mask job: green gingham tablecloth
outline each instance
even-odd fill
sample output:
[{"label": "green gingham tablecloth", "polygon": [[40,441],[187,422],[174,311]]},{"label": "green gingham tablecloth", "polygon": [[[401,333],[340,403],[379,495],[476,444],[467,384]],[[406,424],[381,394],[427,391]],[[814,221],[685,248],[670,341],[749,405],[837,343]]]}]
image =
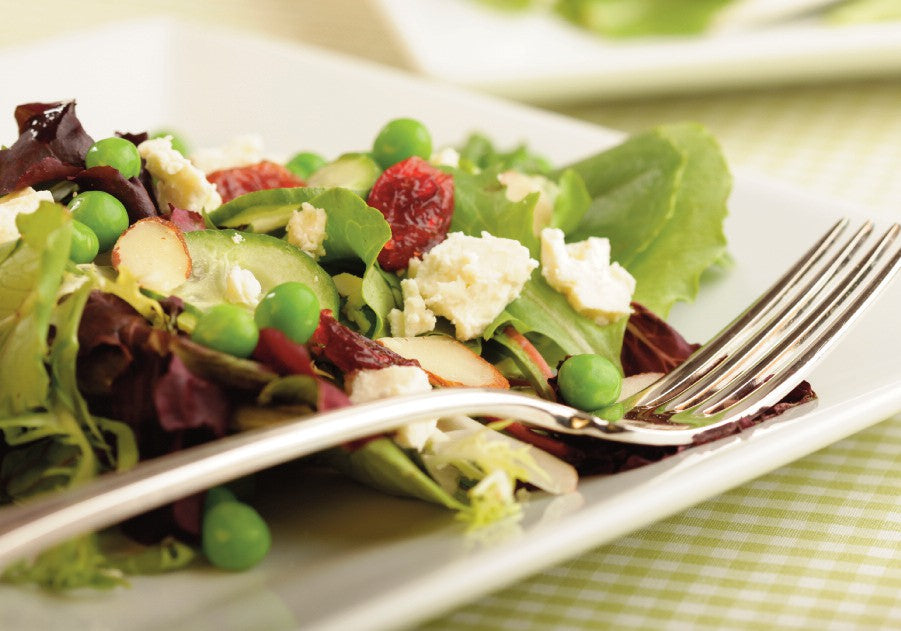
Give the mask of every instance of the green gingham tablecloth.
[{"label": "green gingham tablecloth", "polygon": [[[901,414],[736,489],[493,594],[423,626],[427,630],[537,629],[901,629]],[[713,129],[733,166],[752,168],[827,197],[860,205],[884,217],[901,218],[901,80],[801,87],[568,107],[564,113],[630,132],[673,120],[697,119]]]}]

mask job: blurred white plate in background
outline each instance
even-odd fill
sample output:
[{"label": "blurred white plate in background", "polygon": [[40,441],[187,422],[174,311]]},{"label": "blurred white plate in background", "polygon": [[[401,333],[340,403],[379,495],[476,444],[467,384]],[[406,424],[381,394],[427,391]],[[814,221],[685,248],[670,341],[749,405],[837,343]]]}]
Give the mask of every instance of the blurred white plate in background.
[{"label": "blurred white plate in background", "polygon": [[[425,75],[495,94],[539,103],[562,102],[585,98],[600,99],[704,89],[746,87],[770,83],[875,76],[901,72],[901,22],[832,26],[812,20],[773,22],[762,28],[737,28],[736,23],[724,23],[719,30],[698,36],[636,38],[625,40],[608,40],[570,24],[546,11],[514,12],[495,10],[474,0],[380,0],[376,1],[395,28],[415,67]],[[781,16],[784,12],[770,0],[737,6],[734,19],[745,26]],[[817,0],[803,0],[802,6],[809,6]]]}]

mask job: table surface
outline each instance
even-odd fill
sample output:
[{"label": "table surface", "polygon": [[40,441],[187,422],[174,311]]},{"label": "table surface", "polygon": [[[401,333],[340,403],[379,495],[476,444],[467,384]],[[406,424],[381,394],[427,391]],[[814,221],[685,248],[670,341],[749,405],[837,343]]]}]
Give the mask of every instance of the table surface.
[{"label": "table surface", "polygon": [[[422,628],[434,629],[765,628],[844,629],[901,628],[901,414],[731,491],[426,623]],[[821,195],[901,216],[901,76],[861,81],[783,85],[747,90],[549,106],[565,114],[631,132],[664,122],[691,119],[703,122],[716,134],[732,166],[757,170]],[[162,0],[152,3],[135,0],[25,3],[0,0],[0,46],[11,45],[120,19],[165,15],[215,22],[311,43],[406,69],[413,67],[375,6],[366,0],[256,0],[252,3],[235,0]]]}]

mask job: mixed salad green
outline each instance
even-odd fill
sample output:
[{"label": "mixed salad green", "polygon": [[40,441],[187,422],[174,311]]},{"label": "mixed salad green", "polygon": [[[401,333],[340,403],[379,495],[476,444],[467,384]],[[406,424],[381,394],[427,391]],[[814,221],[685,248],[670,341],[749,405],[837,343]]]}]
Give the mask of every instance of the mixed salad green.
[{"label": "mixed salad green", "polygon": [[[553,166],[524,146],[504,151],[478,133],[453,148],[434,148],[427,128],[413,119],[390,120],[372,141],[331,160],[306,150],[283,162],[264,158],[257,142],[244,138],[218,150],[188,150],[182,138],[125,133],[96,141],[81,127],[73,102],[24,104],[14,112],[20,135],[0,155],[0,502],[14,503],[134,466],[136,462],[242,430],[361,401],[437,387],[513,387],[616,418],[623,377],[670,370],[694,348],[661,320],[675,302],[694,298],[702,273],[725,257],[723,226],[731,179],[716,141],[698,124],[680,124],[654,128],[567,166]],[[451,418],[411,424],[397,432],[342,446],[317,457],[376,488],[444,505],[475,526],[517,514],[526,489],[571,492],[579,474],[620,471],[663,457],[673,450],[606,444],[531,430],[511,419]],[[80,537],[5,570],[4,579],[58,588],[120,585],[128,574],[168,571],[194,562],[199,552],[215,566],[239,570],[260,561],[270,545],[267,527],[242,493],[219,487],[131,520],[115,531]]]}]

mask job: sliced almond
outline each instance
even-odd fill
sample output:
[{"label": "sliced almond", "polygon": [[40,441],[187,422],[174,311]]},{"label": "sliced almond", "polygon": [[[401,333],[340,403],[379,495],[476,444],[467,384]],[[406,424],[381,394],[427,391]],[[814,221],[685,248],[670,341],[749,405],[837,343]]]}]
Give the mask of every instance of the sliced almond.
[{"label": "sliced almond", "polygon": [[416,359],[420,365],[429,375],[432,385],[447,387],[474,387],[509,388],[509,382],[491,363],[485,360],[462,343],[450,337],[432,335],[419,337],[391,337],[381,338],[377,341],[391,350],[408,359]]},{"label": "sliced almond", "polygon": [[118,270],[124,267],[134,276],[142,287],[162,293],[168,293],[185,282],[191,276],[192,262],[182,231],[173,223],[159,217],[149,217],[140,220],[128,228],[118,239],[112,251],[111,260],[113,267]]}]

